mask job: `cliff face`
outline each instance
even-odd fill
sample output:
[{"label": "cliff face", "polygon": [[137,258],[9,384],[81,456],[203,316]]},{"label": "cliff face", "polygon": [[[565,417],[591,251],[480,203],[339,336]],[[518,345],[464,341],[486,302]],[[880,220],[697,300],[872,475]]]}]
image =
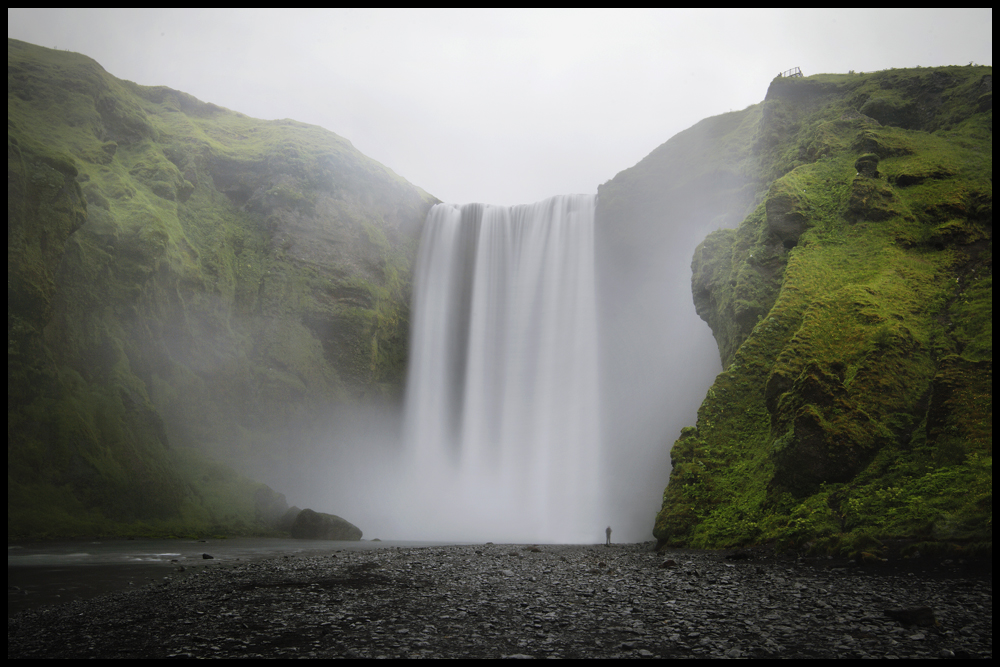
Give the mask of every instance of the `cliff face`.
[{"label": "cliff face", "polygon": [[407,343],[410,264],[424,217],[433,199],[324,129],[288,120],[259,121],[164,87],[146,87],[116,79],[87,57],[8,40],[8,535],[110,531],[140,519],[168,529],[247,525],[280,510],[277,495],[205,456],[272,483],[292,480],[289,464],[326,423],[330,405],[364,399],[394,400],[401,394]]},{"label": "cliff face", "polygon": [[[992,68],[947,67],[774,80],[764,103],[702,121],[599,189],[597,243],[606,348],[604,382],[619,389],[642,380],[641,391],[611,393],[605,437],[638,440],[678,428],[649,418],[646,386],[671,385],[673,401],[688,400],[690,358],[681,358],[663,333],[679,298],[662,292],[687,265],[665,259],[673,248],[694,248],[692,288],[697,313],[712,327],[724,368],[699,409],[697,426],[685,428],[670,452],[672,470],[653,532],[662,544],[728,546],[770,540],[822,550],[858,550],[885,536],[992,541]],[[431,198],[326,130],[296,122],[255,120],[176,91],[118,80],[87,57],[8,40],[8,536],[255,530],[285,513],[283,497],[248,477],[290,485],[314,443],[331,425],[330,406],[397,399],[402,386],[407,342],[410,263]],[[626,450],[615,462],[629,479],[649,474],[649,461]],[[621,490],[622,501],[636,504],[632,486]]]},{"label": "cliff face", "polygon": [[771,85],[748,147],[747,179],[756,184],[757,204],[737,228],[711,232],[694,254],[692,289],[698,313],[713,329],[724,368],[699,409],[697,426],[684,429],[671,451],[672,471],[653,533],[662,544],[719,547],[771,540],[828,551],[876,550],[878,538],[905,536],[919,539],[992,541],[992,80],[990,67],[944,67],[776,80]]},{"label": "cliff face", "polygon": [[612,448],[605,462],[615,533],[638,541],[648,536],[651,509],[659,505],[669,458],[665,434],[676,434],[696,408],[719,367],[710,337],[694,311],[687,285],[690,278],[690,256],[706,234],[721,227],[735,227],[752,207],[761,185],[755,177],[755,158],[750,147],[760,121],[762,104],[707,119],[673,137],[635,165],[598,188],[595,247],[600,305],[599,327],[602,344],[601,378],[603,439]]}]

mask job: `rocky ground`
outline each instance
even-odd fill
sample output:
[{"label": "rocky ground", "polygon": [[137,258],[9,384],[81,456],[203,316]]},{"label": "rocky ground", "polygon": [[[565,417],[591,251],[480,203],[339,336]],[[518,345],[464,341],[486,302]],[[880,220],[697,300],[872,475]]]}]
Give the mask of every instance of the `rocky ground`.
[{"label": "rocky ground", "polygon": [[992,567],[955,561],[859,566],[834,561],[779,558],[766,551],[732,554],[704,551],[652,552],[651,544],[603,546],[488,545],[390,549],[262,560],[227,569],[212,569],[139,589],[22,613],[8,620],[8,657],[122,658],[145,657],[627,657],[979,657],[992,658]]}]

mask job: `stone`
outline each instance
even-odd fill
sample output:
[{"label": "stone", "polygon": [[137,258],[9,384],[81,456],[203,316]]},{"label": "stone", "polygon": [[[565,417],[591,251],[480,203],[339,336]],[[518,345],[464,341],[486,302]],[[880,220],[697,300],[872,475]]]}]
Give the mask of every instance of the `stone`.
[{"label": "stone", "polygon": [[878,178],[880,175],[877,169],[879,161],[879,155],[872,153],[860,156],[856,161],[854,165],[859,175],[868,178]]},{"label": "stone", "polygon": [[290,533],[293,538],[300,539],[315,539],[356,541],[361,539],[363,533],[360,529],[342,518],[335,515],[317,512],[310,509],[303,509],[297,515],[291,527]]},{"label": "stone", "polygon": [[768,231],[776,237],[786,249],[796,247],[799,237],[810,226],[805,213],[802,199],[795,194],[783,191],[770,194],[765,203],[765,208]]}]

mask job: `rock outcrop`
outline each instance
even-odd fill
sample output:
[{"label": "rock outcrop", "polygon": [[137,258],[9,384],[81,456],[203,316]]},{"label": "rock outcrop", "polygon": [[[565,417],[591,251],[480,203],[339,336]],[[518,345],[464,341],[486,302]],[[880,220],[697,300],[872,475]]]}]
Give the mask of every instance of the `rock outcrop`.
[{"label": "rock outcrop", "polygon": [[293,538],[300,539],[312,539],[356,541],[361,539],[363,532],[354,525],[338,516],[314,511],[307,508],[298,512],[290,528],[290,533]]},{"label": "rock outcrop", "polygon": [[671,451],[672,472],[653,531],[662,544],[721,547],[771,540],[820,551],[850,551],[888,537],[991,543],[992,491],[992,110],[982,99],[991,95],[990,67],[946,67],[776,80],[768,92],[747,172],[761,196],[756,207],[735,230],[713,231],[694,255],[692,288],[698,312],[713,328],[724,367],[699,410],[697,426],[685,429]]}]

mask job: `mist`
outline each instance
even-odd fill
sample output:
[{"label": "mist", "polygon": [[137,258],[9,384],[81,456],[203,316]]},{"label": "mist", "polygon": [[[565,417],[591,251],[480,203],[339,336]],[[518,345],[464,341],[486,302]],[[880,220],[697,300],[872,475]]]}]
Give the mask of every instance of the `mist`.
[{"label": "mist", "polygon": [[557,194],[587,193],[700,119],[758,103],[775,74],[798,65],[807,74],[992,62],[992,9],[799,9],[573,10],[14,9],[8,9],[8,36],[43,46],[87,54],[117,76],[144,85],[164,85],[259,119],[289,118],[323,127],[351,141],[363,153],[445,202],[507,205],[529,204]]},{"label": "mist", "polygon": [[[439,200],[504,205],[528,204],[564,193],[594,194],[658,153],[656,147],[704,118],[760,102],[773,75],[796,65],[809,74],[992,61],[992,10],[891,10],[487,11],[29,10],[8,9],[8,36],[93,57],[112,74],[145,85],[165,85],[254,117],[293,119],[326,127]],[[645,201],[612,207],[597,201],[594,247],[596,279],[600,458],[590,534],[581,529],[564,536],[503,517],[487,523],[476,519],[491,513],[502,488],[489,490],[417,467],[406,433],[402,401],[357,399],[328,406],[325,420],[270,446],[271,463],[255,461],[241,468],[285,494],[289,503],[335,513],[362,527],[366,538],[516,540],[601,539],[609,523],[616,541],[648,540],[670,470],[669,449],[683,427],[695,424],[697,409],[721,365],[709,327],[697,317],[691,298],[691,256],[707,232],[738,224],[750,202],[718,196],[719,183],[689,180],[672,171]],[[892,33],[871,37],[874,25],[893,25]]]},{"label": "mist", "polygon": [[602,293],[601,341],[604,430],[603,437],[609,456],[609,504],[615,517],[616,535],[629,542],[651,539],[655,514],[659,511],[670,470],[670,449],[683,427],[695,425],[698,407],[721,368],[717,346],[708,325],[697,316],[691,294],[691,257],[707,230],[684,217],[677,217],[668,239],[653,243],[651,255],[659,258],[659,262],[637,261],[631,264],[607,260],[599,277]]},{"label": "mist", "polygon": [[[718,351],[708,326],[696,315],[691,296],[690,257],[714,220],[708,210],[680,214],[674,208],[674,224],[646,237],[653,251],[618,259],[600,248],[588,251],[602,271],[598,277],[600,297],[593,334],[598,348],[593,359],[575,357],[572,362],[593,364],[600,406],[560,413],[560,401],[543,410],[545,419],[553,423],[559,459],[587,457],[581,425],[600,440],[595,469],[586,480],[566,479],[562,472],[531,472],[531,449],[518,446],[524,440],[539,448],[550,444],[541,434],[513,438],[479,434],[455,436],[446,432],[463,419],[461,407],[439,405],[444,402],[504,401],[498,396],[469,400],[473,387],[424,378],[422,385],[414,376],[422,355],[412,348],[430,344],[440,348],[438,356],[423,354],[423,361],[444,376],[465,373],[449,366],[486,362],[499,354],[492,348],[456,361],[448,350],[471,345],[456,339],[467,335],[469,313],[441,312],[421,336],[417,331],[428,307],[417,294],[428,276],[415,275],[407,403],[362,403],[332,407],[325,437],[315,440],[288,468],[301,477],[266,480],[285,492],[290,504],[324,508],[360,526],[368,539],[558,543],[596,543],[603,540],[605,527],[611,525],[615,542],[648,541],[670,469],[669,449],[684,426],[694,425],[697,408],[720,367]],[[507,475],[464,472],[458,448],[485,440],[514,458]],[[493,417],[495,430],[515,428],[530,415],[527,388],[521,385]],[[472,263],[438,275],[438,284],[422,288],[432,296],[476,286],[474,271]],[[554,378],[533,401],[561,398],[569,384],[580,382],[569,376]],[[502,312],[494,312],[489,326],[501,332],[511,325]],[[449,257],[422,258],[424,268],[447,265]],[[691,191],[694,202],[712,193]],[[406,423],[429,418],[430,427]],[[501,361],[497,373],[518,360]],[[426,229],[420,253],[428,252]],[[479,236],[475,228],[467,227],[467,237]],[[545,286],[524,286],[529,292]]]}]

